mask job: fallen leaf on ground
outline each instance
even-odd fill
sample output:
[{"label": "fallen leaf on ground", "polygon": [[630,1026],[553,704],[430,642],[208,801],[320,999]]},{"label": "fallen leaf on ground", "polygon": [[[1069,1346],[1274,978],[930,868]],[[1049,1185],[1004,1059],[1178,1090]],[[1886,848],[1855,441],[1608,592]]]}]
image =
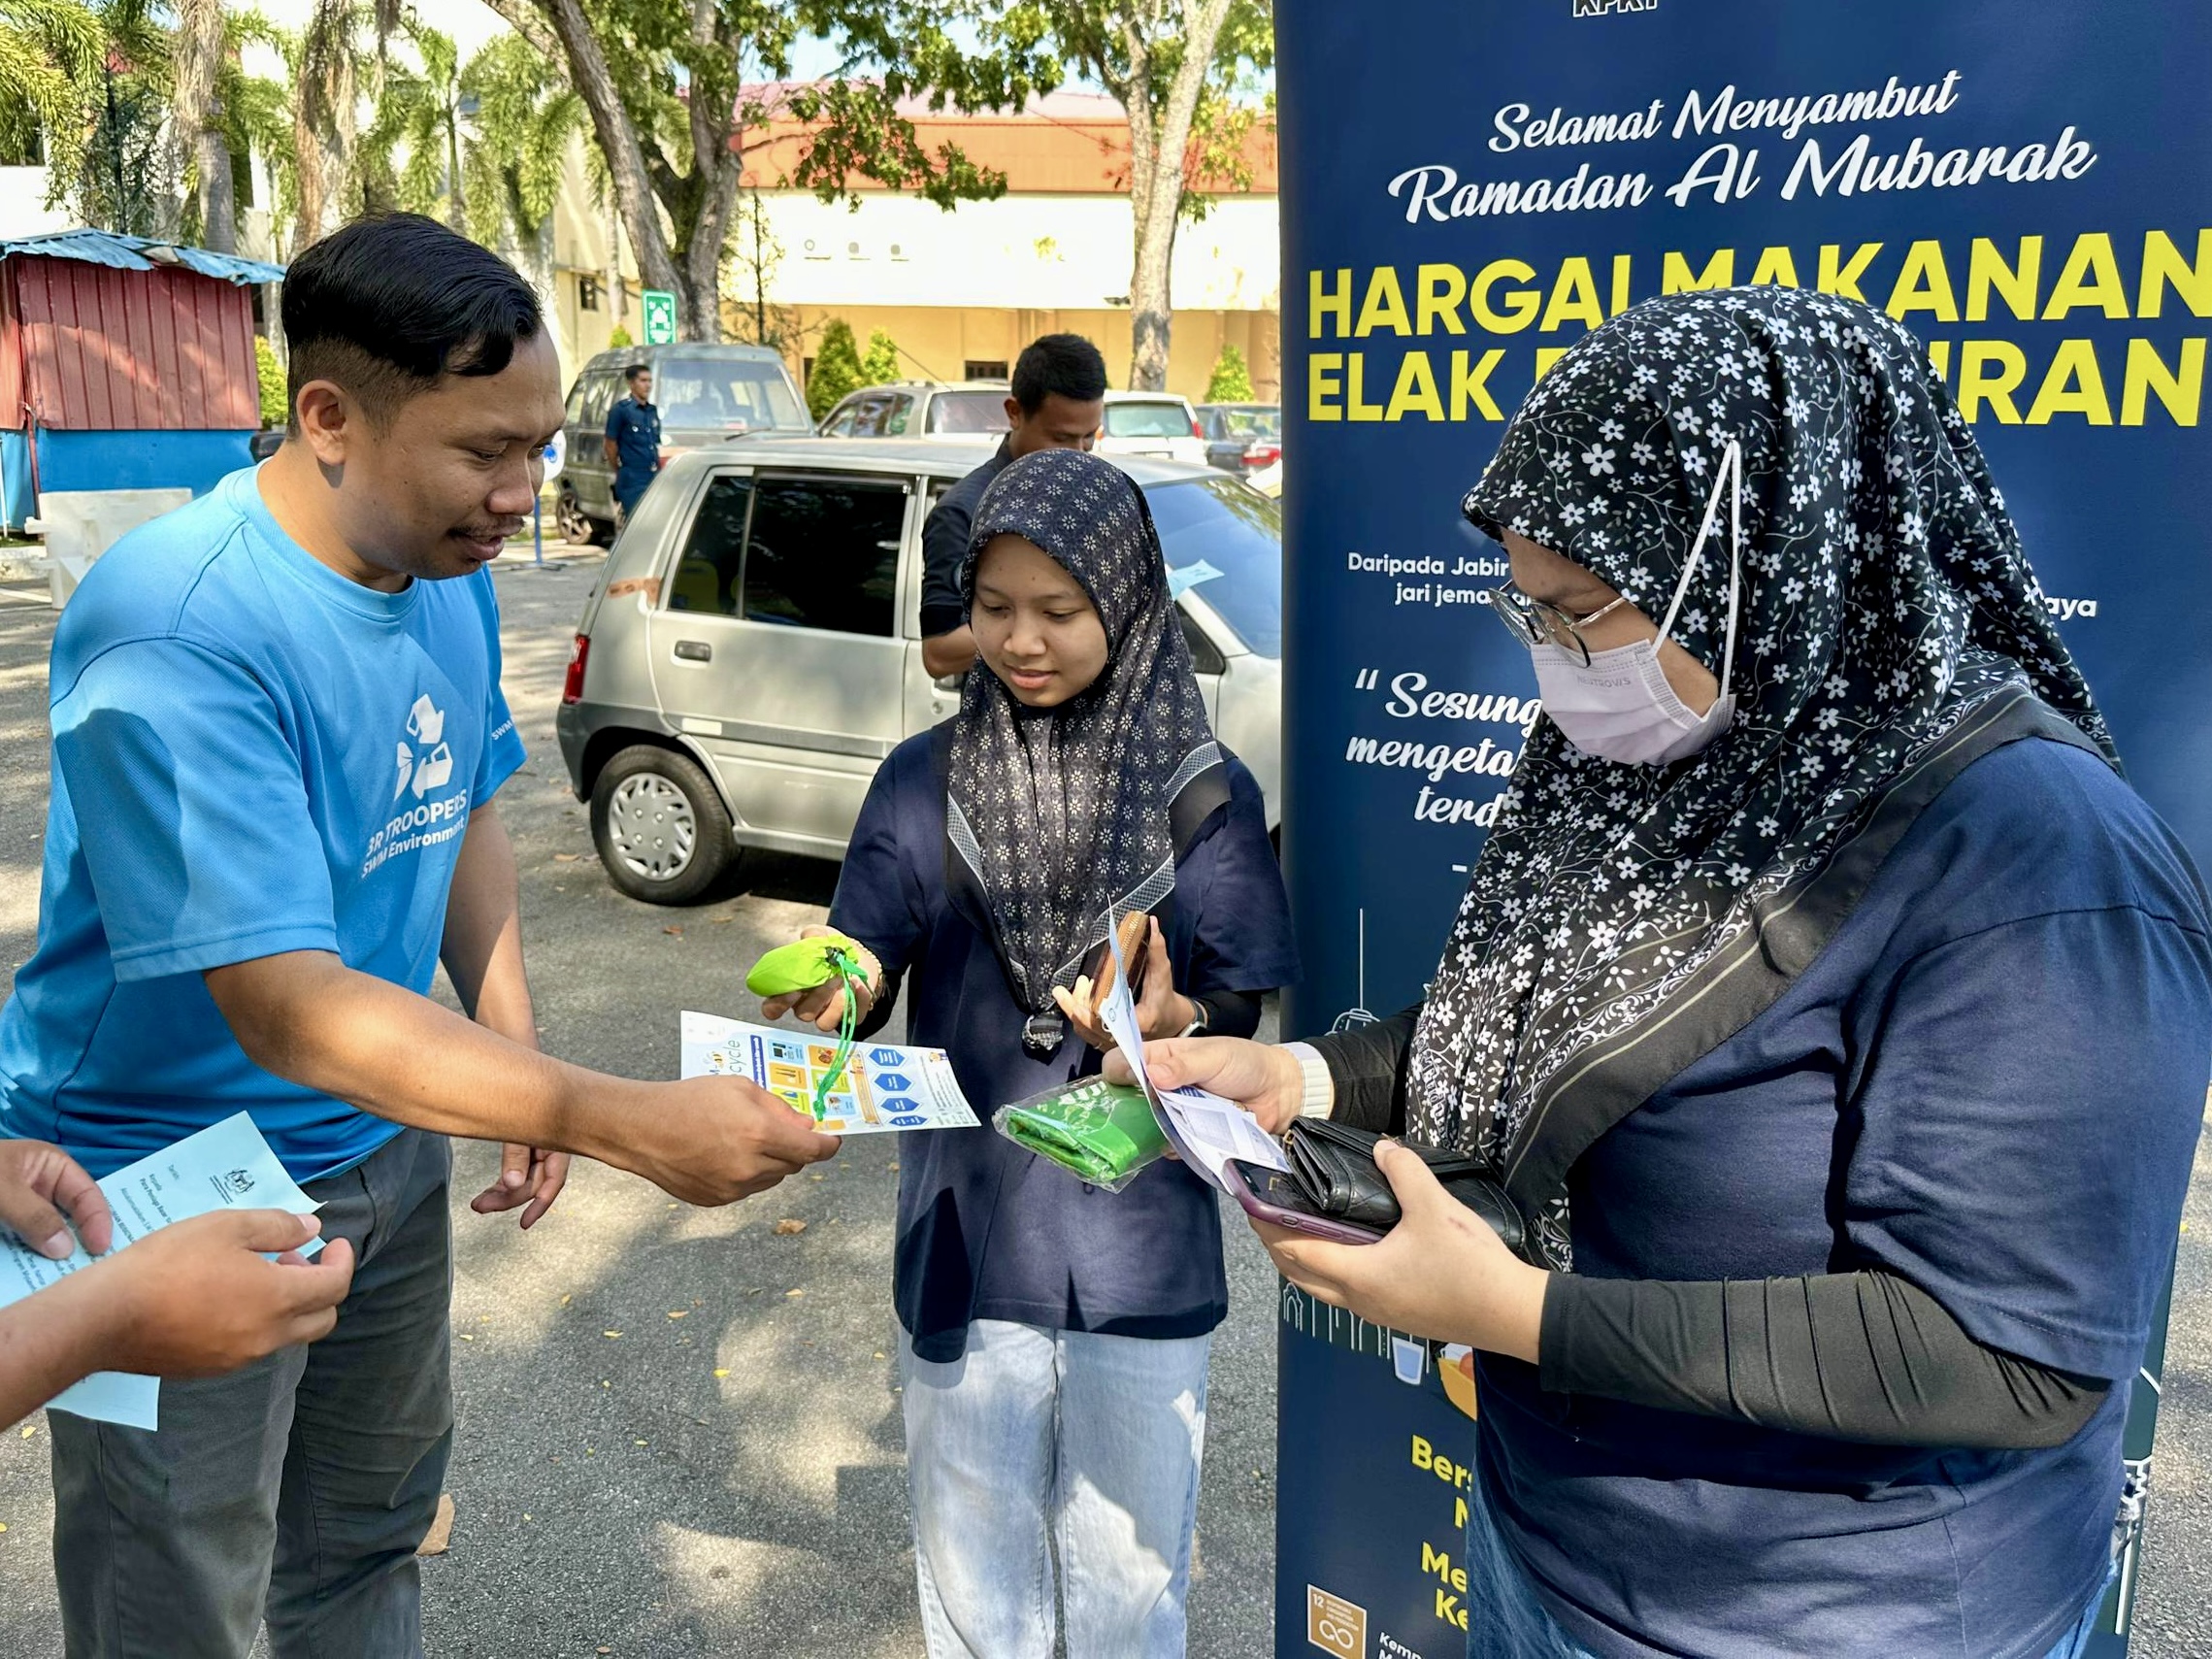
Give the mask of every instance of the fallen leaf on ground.
[{"label": "fallen leaf on ground", "polygon": [[580,855],[572,852],[558,853],[553,854],[555,862],[570,863],[578,861]]},{"label": "fallen leaf on ground", "polygon": [[728,1368],[714,1368],[712,1375],[717,1378],[725,1378],[729,1376],[729,1372]]},{"label": "fallen leaf on ground", "polygon": [[683,933],[682,927],[675,925],[664,926],[662,930],[665,935],[677,937],[681,937]]},{"label": "fallen leaf on ground", "polygon": [[680,1319],[687,1316],[689,1310],[673,1310],[668,1311],[667,1317],[672,1320]]},{"label": "fallen leaf on ground", "polygon": [[21,1430],[21,1438],[27,1440],[34,1438],[38,1431],[35,1425],[25,1424]]},{"label": "fallen leaf on ground", "polygon": [[611,1340],[620,1338],[622,1334],[619,1330],[609,1329],[603,1331],[603,1337]]},{"label": "fallen leaf on ground", "polygon": [[455,1515],[455,1504],[450,1494],[441,1493],[432,1524],[415,1552],[417,1556],[441,1556],[448,1550]]},{"label": "fallen leaf on ground", "polygon": [[805,1296],[805,1290],[802,1288],[793,1288],[785,1292],[786,1298],[798,1298]]},{"label": "fallen leaf on ground", "polygon": [[803,1220],[792,1218],[781,1218],[775,1225],[774,1232],[780,1237],[800,1234],[806,1230],[808,1224]]}]

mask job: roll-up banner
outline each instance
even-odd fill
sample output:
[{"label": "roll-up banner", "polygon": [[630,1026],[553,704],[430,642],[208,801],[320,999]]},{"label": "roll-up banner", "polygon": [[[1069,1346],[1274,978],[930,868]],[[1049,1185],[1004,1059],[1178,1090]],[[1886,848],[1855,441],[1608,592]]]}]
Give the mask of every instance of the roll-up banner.
[{"label": "roll-up banner", "polygon": [[[2134,784],[2212,870],[2212,581],[2200,415],[2212,301],[2212,9],[2134,0],[1397,0],[1388,8],[1277,0],[1287,439],[1286,859],[1307,977],[1288,1006],[1285,1031],[1310,1033],[1402,1008],[1420,995],[1537,705],[1527,655],[1484,611],[1484,591],[1508,576],[1501,550],[1460,519],[1459,501],[1535,380],[1587,330],[1641,299],[1693,287],[1776,282],[1846,294],[1885,310],[1918,335],[1992,462],[2052,612],[2106,712]],[[1369,1394],[1447,1428],[1455,1415],[1357,1344],[1323,1355],[1285,1304],[1277,1652],[1331,1650],[1364,1609],[1361,1653],[1444,1655],[1460,1638],[1445,1556],[1459,1552],[1434,1471],[1469,1461],[1471,1435],[1449,1446],[1408,1426],[1378,1466],[1314,1451],[1343,1430],[1345,1377],[1363,1365],[1380,1380]],[[1419,1541],[1383,1546],[1331,1520],[1370,1510],[1428,1526]],[[2129,1455],[2148,1461],[2161,1339],[2131,1404]],[[2095,1652],[2124,1652],[2133,1552]]]}]

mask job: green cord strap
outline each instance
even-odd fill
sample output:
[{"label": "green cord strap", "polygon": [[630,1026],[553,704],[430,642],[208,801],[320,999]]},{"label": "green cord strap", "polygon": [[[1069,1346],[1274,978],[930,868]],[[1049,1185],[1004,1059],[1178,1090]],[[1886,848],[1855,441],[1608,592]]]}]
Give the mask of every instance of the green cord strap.
[{"label": "green cord strap", "polygon": [[834,1085],[844,1077],[854,1045],[859,1016],[857,993],[867,983],[858,963],[850,953],[841,948],[831,947],[824,951],[825,958],[841,979],[845,996],[840,1022],[839,1043],[832,1067],[821,1076],[815,1086],[812,1107],[813,1121],[820,1122],[826,1117],[828,1097]]}]

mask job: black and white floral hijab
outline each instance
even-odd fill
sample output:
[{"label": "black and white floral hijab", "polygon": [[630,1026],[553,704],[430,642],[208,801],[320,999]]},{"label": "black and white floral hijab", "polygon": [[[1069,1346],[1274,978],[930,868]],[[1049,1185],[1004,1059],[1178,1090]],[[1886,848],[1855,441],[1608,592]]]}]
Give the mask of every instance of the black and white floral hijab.
[{"label": "black and white floral hijab", "polygon": [[[1571,1270],[1566,1174],[1582,1151],[1678,1073],[1766,1008],[1828,942],[1916,813],[1972,759],[2022,736],[2057,738],[2116,757],[2087,686],[2060,640],[1981,452],[1908,332],[1873,309],[1831,296],[1765,286],[1677,295],[1635,306],[1576,345],[1528,397],[1464,509],[1491,536],[1509,528],[1583,565],[1657,618],[1675,592],[1728,444],[1741,447],[1743,582],[1731,725],[1697,756],[1660,768],[1583,757],[1548,720],[1536,725],[1471,878],[1414,1039],[1409,1082],[1410,1132],[1494,1158],[1552,1268]],[[1717,673],[1723,655],[1730,568],[1726,512],[1691,577],[1672,638]]]},{"label": "black and white floral hijab", "polygon": [[956,890],[968,886],[983,912],[1013,997],[1029,1016],[1023,1045],[1040,1058],[1058,1049],[1066,1031],[1051,987],[1072,986],[1105,940],[1111,916],[1161,908],[1172,893],[1176,856],[1228,796],[1226,762],[1214,737],[1170,590],[1161,544],[1140,489],[1113,464],[1086,452],[1051,448],[1014,460],[993,481],[977,506],[960,587],[972,609],[977,558],[994,536],[1011,533],[1039,547],[1075,577],[1101,617],[1108,642],[1108,663],[1091,687],[1054,710],[1028,710],[981,664],[969,674],[947,761],[948,866]]}]

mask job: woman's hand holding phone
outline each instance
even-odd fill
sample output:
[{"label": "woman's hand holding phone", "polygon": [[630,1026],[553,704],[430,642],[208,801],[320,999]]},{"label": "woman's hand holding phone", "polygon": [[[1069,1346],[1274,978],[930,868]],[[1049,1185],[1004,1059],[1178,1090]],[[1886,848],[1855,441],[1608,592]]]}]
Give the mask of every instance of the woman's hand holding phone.
[{"label": "woman's hand holding phone", "polygon": [[[800,991],[765,998],[761,1006],[763,1019],[776,1020],[788,1014],[812,1024],[825,1033],[837,1033],[845,1009],[846,986],[842,975],[835,975],[823,984]],[[880,964],[863,950],[861,961],[868,982],[857,989],[855,1019],[865,1020],[881,989],[882,974]],[[822,925],[810,925],[800,930],[799,939],[837,936],[837,930]]]},{"label": "woman's hand holding phone", "polygon": [[[1156,917],[1145,917],[1144,948],[1140,961],[1128,963],[1136,989],[1136,1011],[1139,1032],[1147,1045],[1187,1029],[1198,1014],[1191,999],[1174,990],[1172,969],[1163,932]],[[1087,976],[1078,978],[1073,991],[1054,986],[1054,998],[1063,1014],[1089,1045],[1103,1052],[1115,1049],[1114,1040],[1105,1029],[1099,1013],[1106,995]]]}]

